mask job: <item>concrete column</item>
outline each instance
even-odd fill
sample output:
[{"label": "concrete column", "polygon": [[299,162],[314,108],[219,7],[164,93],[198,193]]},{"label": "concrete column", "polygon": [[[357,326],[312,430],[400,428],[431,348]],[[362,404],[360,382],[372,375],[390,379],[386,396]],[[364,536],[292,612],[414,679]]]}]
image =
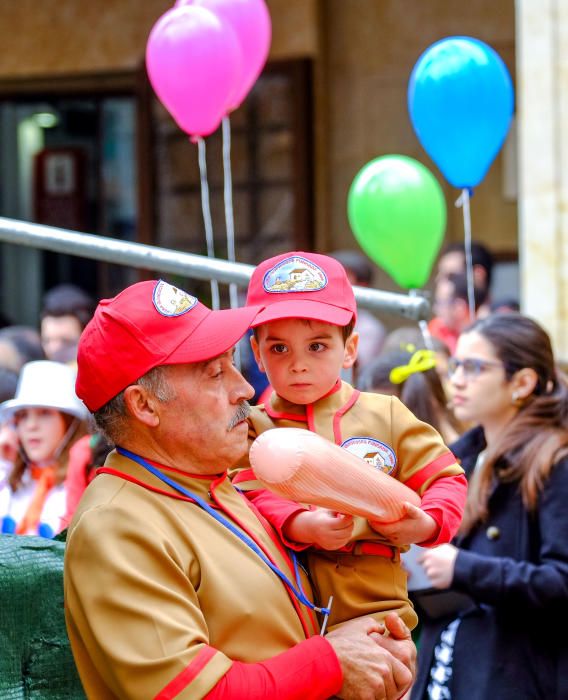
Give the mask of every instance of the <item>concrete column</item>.
[{"label": "concrete column", "polygon": [[568,2],[564,0],[516,0],[517,46],[517,93],[519,172],[519,246],[522,311],[539,321],[550,333],[558,360],[568,362]]}]

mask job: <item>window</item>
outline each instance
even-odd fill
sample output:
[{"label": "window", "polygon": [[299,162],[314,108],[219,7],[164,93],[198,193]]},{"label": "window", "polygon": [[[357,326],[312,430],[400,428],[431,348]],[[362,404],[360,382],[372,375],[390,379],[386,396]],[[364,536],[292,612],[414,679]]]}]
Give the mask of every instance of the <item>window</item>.
[{"label": "window", "polygon": [[[0,102],[0,127],[2,135],[0,151],[0,215],[77,231],[102,234],[130,240],[135,239],[138,220],[137,205],[136,102],[133,96],[100,96],[90,97],[69,95],[30,99],[5,100]],[[96,297],[129,283],[131,276],[126,269],[99,263],[95,261],[1,243],[2,273],[1,288],[3,313],[15,323],[36,324],[43,291],[61,282],[75,283]]]}]

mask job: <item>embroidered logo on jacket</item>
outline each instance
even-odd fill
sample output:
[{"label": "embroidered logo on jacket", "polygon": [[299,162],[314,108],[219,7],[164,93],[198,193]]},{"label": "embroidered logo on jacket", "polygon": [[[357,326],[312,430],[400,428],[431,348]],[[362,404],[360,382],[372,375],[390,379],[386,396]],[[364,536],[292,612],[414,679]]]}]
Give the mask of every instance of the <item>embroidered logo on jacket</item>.
[{"label": "embroidered logo on jacket", "polygon": [[198,300],[190,294],[167,283],[162,280],[160,280],[154,289],[153,296],[153,303],[156,309],[161,315],[169,317],[179,316],[186,313],[190,310],[197,304]]},{"label": "embroidered logo on jacket", "polygon": [[396,456],[394,450],[388,445],[375,439],[368,437],[352,437],[343,442],[341,446],[370,464],[374,468],[379,469],[390,475],[395,469],[396,465]]},{"label": "embroidered logo on jacket", "polygon": [[326,287],[328,281],[325,272],[316,264],[300,256],[293,256],[280,262],[268,271],[263,278],[263,287],[266,292],[273,293],[303,292],[318,291]]}]

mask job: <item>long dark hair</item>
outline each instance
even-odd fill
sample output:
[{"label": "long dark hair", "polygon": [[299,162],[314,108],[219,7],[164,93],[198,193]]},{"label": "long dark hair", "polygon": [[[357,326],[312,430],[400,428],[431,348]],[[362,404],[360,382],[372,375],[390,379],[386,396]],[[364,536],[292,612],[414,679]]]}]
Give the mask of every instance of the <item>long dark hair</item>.
[{"label": "long dark hair", "polygon": [[465,332],[476,332],[489,343],[504,366],[507,379],[511,380],[515,373],[524,368],[530,368],[536,373],[537,381],[533,393],[523,402],[515,416],[505,428],[495,443],[488,446],[482,466],[475,471],[471,483],[461,528],[462,533],[468,533],[476,523],[487,518],[490,487],[494,476],[505,482],[519,481],[524,506],[531,512],[536,508],[539,494],[555,463],[568,453],[568,387],[565,377],[557,370],[549,336],[539,324],[520,313],[493,314],[471,325]]}]

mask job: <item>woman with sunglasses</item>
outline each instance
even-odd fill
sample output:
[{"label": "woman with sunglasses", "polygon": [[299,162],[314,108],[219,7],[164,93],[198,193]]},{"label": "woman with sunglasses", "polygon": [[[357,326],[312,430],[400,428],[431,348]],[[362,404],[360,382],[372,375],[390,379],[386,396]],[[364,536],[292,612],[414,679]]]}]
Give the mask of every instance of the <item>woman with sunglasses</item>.
[{"label": "woman with sunglasses", "polygon": [[415,700],[485,700],[489,698],[503,700],[568,698],[568,642],[565,628],[568,613],[568,391],[565,379],[556,369],[550,339],[537,323],[519,314],[497,314],[474,323],[460,337],[449,368],[455,414],[459,420],[477,425],[451,446],[469,478],[469,493],[461,529],[456,541],[425,553],[421,561],[434,587],[464,594],[461,609],[436,620],[425,620],[419,655],[419,672],[411,697]]}]

